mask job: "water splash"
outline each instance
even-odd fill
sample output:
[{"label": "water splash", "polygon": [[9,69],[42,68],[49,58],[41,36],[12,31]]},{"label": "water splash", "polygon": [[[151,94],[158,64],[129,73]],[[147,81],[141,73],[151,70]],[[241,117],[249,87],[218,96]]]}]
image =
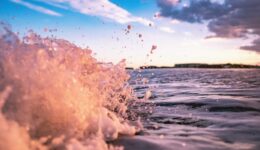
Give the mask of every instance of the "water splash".
[{"label": "water splash", "polygon": [[106,144],[106,141],[117,139],[120,134],[133,135],[139,130],[140,126],[133,126],[127,119],[127,105],[132,98],[132,89],[128,86],[127,81],[129,77],[124,68],[125,66],[123,61],[116,65],[101,63],[91,56],[91,50],[80,48],[62,39],[43,38],[31,31],[21,40],[12,32],[8,26],[2,23],[0,31],[0,92],[0,101],[2,113],[0,113],[0,149],[30,149],[117,149],[121,147],[115,147]]}]

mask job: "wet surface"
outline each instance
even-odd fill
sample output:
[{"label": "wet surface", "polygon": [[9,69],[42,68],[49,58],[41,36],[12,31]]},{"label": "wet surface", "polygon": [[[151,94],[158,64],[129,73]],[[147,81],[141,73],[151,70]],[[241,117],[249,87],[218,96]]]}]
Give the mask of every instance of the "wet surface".
[{"label": "wet surface", "polygon": [[143,102],[147,104],[146,108],[144,104],[138,109],[140,113],[144,127],[143,133],[134,138],[148,140],[170,149],[260,149],[260,70],[254,69],[161,69],[134,71],[130,72],[132,77],[129,83],[133,86],[138,98],[144,99],[146,91],[152,91],[151,97]]}]

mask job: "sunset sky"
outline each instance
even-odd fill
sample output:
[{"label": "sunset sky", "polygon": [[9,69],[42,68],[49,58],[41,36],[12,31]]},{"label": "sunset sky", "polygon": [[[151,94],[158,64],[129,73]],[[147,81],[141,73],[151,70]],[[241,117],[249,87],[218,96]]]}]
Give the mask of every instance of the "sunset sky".
[{"label": "sunset sky", "polygon": [[[97,59],[101,61],[117,63],[122,59],[126,59],[127,65],[134,67],[142,65],[164,65],[171,66],[177,63],[231,63],[260,64],[260,0],[1,0],[0,5],[0,21],[8,22],[11,26],[14,32],[18,32],[21,37],[27,33],[30,29],[43,36],[48,36],[53,35],[59,38],[65,39],[70,41],[81,47],[88,47],[93,50],[93,54]],[[158,47],[151,53],[152,46]],[[127,34],[128,25],[132,26]]]}]

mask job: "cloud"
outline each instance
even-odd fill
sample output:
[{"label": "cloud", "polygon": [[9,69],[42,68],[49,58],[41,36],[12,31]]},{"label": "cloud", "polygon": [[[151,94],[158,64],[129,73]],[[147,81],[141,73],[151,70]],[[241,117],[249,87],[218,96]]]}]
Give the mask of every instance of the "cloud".
[{"label": "cloud", "polygon": [[31,3],[20,0],[12,0],[12,2],[22,5],[33,10],[46,14],[54,16],[62,16],[62,15],[56,12],[45,8],[37,5],[31,4]]},{"label": "cloud", "polygon": [[179,24],[181,22],[178,20],[174,19],[170,21],[172,22],[170,23],[175,24]]},{"label": "cloud", "polygon": [[157,3],[160,9],[160,16],[164,17],[168,17],[174,19],[191,23],[208,23],[208,29],[215,34],[207,37],[208,38],[218,37],[223,38],[246,38],[250,35],[256,35],[258,38],[252,42],[252,45],[246,46],[241,46],[240,49],[255,51],[260,53],[260,19],[259,15],[260,9],[260,0],[227,0],[223,1],[211,0],[190,0],[189,3],[184,6],[184,1],[179,0],[176,4],[176,1],[171,2],[171,0],[157,0]]},{"label": "cloud", "polygon": [[97,16],[107,18],[111,20],[113,20],[119,23],[123,24],[131,22],[137,22],[148,26],[148,25],[152,22],[148,20],[143,18],[134,16],[131,14],[126,10],[120,7],[113,3],[108,0],[84,0],[86,1],[78,0],[51,0],[54,2],[60,3],[64,3],[69,4],[70,7],[74,10],[79,12],[83,14]]},{"label": "cloud", "polygon": [[[154,23],[153,22],[147,19],[140,17],[135,16],[126,10],[113,3],[108,0],[36,0],[61,9],[67,9],[72,10],[78,12],[82,14],[100,17],[108,19],[114,21],[118,23],[123,24],[134,22],[140,23],[147,26]],[[60,14],[45,8],[31,4],[31,3],[20,0],[12,0],[12,1],[20,4],[32,9],[42,12],[46,14],[60,16]]]},{"label": "cloud", "polygon": [[254,40],[252,44],[253,45],[246,46],[242,46],[241,49],[247,50],[251,50],[260,52],[260,38],[259,38],[255,40]]},{"label": "cloud", "polygon": [[205,20],[216,18],[226,14],[229,11],[221,4],[217,3],[213,3],[209,0],[191,0],[190,3],[179,1],[178,2],[169,0],[157,0],[157,3],[160,8],[160,16],[169,17],[180,20],[190,22],[190,23],[201,22]]},{"label": "cloud", "polygon": [[175,31],[169,27],[160,27],[159,29],[164,32],[171,33],[175,33]]},{"label": "cloud", "polygon": [[55,7],[63,9],[67,9],[65,10],[69,9],[67,6],[58,4],[54,2],[51,0],[34,0],[37,1],[42,2],[52,6]]}]

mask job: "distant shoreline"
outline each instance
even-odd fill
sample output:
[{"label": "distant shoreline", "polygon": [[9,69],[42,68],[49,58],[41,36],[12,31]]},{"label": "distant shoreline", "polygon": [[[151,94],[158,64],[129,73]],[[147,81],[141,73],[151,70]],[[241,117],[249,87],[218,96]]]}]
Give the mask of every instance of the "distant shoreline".
[{"label": "distant shoreline", "polygon": [[[226,69],[230,68],[231,69],[235,68],[242,69],[260,69],[260,66],[256,65],[252,65],[238,64],[229,64],[231,63],[223,64],[211,64],[195,63],[188,63],[184,64],[176,64],[173,66],[140,66],[139,69],[163,69],[180,68],[194,68],[211,69]],[[135,68],[130,67],[126,67],[127,70],[132,70]]]}]

